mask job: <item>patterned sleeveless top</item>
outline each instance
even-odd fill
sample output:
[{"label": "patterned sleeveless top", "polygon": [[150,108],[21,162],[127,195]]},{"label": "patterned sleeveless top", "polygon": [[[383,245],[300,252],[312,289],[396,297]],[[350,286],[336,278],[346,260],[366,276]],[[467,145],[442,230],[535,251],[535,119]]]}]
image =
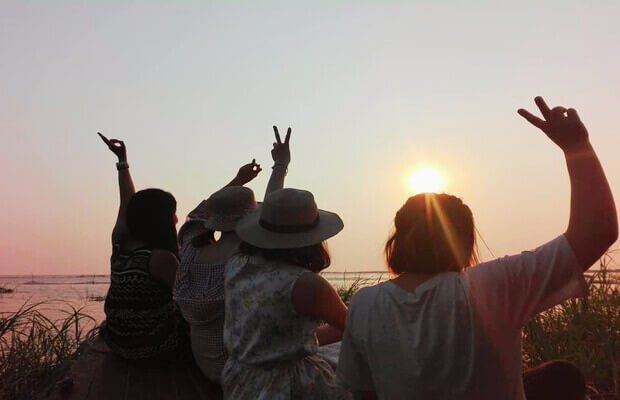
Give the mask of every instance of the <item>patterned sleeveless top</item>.
[{"label": "patterned sleeveless top", "polygon": [[102,333],[105,340],[112,351],[124,358],[134,360],[168,358],[174,354],[179,340],[178,333],[177,320],[172,299],[172,290],[151,275],[149,271],[149,263],[151,251],[147,249],[139,249],[127,254],[121,253],[119,245],[115,243],[111,259],[111,272],[110,285],[104,306],[106,321]]}]

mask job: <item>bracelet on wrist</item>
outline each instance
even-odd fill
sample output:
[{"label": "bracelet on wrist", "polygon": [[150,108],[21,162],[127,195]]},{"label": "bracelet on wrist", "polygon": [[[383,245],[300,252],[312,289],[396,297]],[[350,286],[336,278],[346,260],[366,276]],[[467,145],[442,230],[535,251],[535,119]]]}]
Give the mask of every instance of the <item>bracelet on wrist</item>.
[{"label": "bracelet on wrist", "polygon": [[122,162],[117,162],[116,165],[117,170],[119,171],[130,168],[129,167],[129,164],[125,161],[120,161]]}]

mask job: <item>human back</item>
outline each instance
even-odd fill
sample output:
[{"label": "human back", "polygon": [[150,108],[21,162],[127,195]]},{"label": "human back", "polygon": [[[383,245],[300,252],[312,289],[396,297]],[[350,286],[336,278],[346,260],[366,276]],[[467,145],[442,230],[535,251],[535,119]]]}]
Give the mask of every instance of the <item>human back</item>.
[{"label": "human back", "polygon": [[291,303],[293,286],[301,275],[310,272],[302,267],[274,260],[267,260],[263,257],[240,254],[231,259],[226,268],[226,308],[228,312],[224,338],[233,358],[241,362],[257,366],[267,363],[292,361],[299,357],[316,353],[318,347],[315,334],[318,322],[308,317],[300,317],[295,311]]},{"label": "human back", "polygon": [[[319,351],[319,345],[328,343],[326,332],[336,333],[333,337],[341,338],[346,308],[333,288],[316,273],[330,265],[329,255],[323,241],[339,232],[343,225],[337,214],[318,210],[311,192],[294,189],[281,189],[267,196],[261,208],[243,218],[235,230],[243,241],[239,253],[227,263],[225,273],[226,305],[226,318],[224,332],[225,345],[229,352],[229,358],[223,371],[222,378],[225,398],[290,399],[338,399],[346,397],[335,376],[334,364]],[[327,323],[319,327],[321,320]]]},{"label": "human back", "polygon": [[122,253],[119,246],[115,246],[111,259],[110,285],[104,304],[106,320],[102,328],[103,336],[110,349],[124,358],[134,360],[173,358],[179,342],[177,319],[173,305],[171,288],[154,277],[149,266],[154,251],[146,248],[136,249],[128,253]]},{"label": "human back", "polygon": [[178,332],[178,322],[173,301],[171,284],[178,264],[176,253],[178,247],[173,222],[176,203],[172,195],[159,189],[147,189],[135,193],[129,200],[126,211],[127,233],[123,236],[114,237],[111,262],[110,285],[104,305],[106,321],[102,332],[106,342],[113,351],[124,358],[133,360],[170,359],[176,357],[180,339]]},{"label": "human back", "polygon": [[[181,255],[181,263],[177,275],[174,288],[174,298],[190,328],[190,339],[193,356],[204,375],[214,382],[219,382],[222,369],[227,359],[227,354],[223,342],[224,314],[224,266],[227,260],[238,251],[239,239],[233,231],[237,220],[246,213],[257,207],[252,190],[241,186],[230,186],[217,191],[205,201],[204,220],[190,222],[185,225]],[[213,231],[221,232],[219,238],[215,239]]]},{"label": "human back", "polygon": [[345,385],[369,398],[406,398],[410,397],[460,399],[533,399],[535,393],[547,393],[543,398],[584,399],[585,389],[584,376],[571,364],[556,361],[536,369],[537,378],[523,382],[521,366],[521,329],[532,316],[567,299],[587,296],[587,286],[582,275],[618,237],[617,217],[610,189],[584,127],[575,110],[561,107],[550,109],[539,96],[536,101],[544,120],[521,109],[519,113],[541,130],[564,151],[571,183],[571,209],[567,231],[535,249],[504,257],[470,267],[475,262],[473,219],[467,223],[466,214],[471,214],[458,198],[448,195],[422,194],[411,197],[397,213],[394,222],[395,228],[386,245],[386,262],[396,278],[360,292],[351,301],[339,363],[339,374]]},{"label": "human back", "polygon": [[123,358],[133,360],[167,360],[176,357],[179,342],[178,323],[172,298],[172,286],[178,263],[178,248],[176,227],[176,201],[172,194],[160,189],[146,189],[136,192],[129,170],[125,145],[121,140],[107,138],[99,133],[100,138],[119,159],[117,164],[120,198],[120,204],[117,219],[112,234],[112,246],[110,284],[104,305],[106,320],[99,331],[112,351]]},{"label": "human back", "polygon": [[[206,200],[200,203],[188,216],[189,220],[182,228],[181,243],[182,241],[181,262],[174,288],[174,297],[185,319],[189,323],[192,352],[197,363],[204,375],[214,382],[220,382],[222,369],[229,358],[223,340],[225,313],[224,266],[231,257],[238,252],[240,241],[235,232],[235,227],[240,218],[257,207],[253,191],[243,186],[257,176],[262,170],[254,158],[252,162],[241,167],[236,176],[228,185],[214,193]],[[277,143],[271,151],[275,162],[267,189],[267,193],[282,187],[290,157],[289,147],[290,127],[285,142],[281,142],[276,127],[274,127]],[[216,239],[215,232],[219,232],[220,236]]]},{"label": "human back", "polygon": [[[460,199],[449,195],[422,194],[409,198],[395,216],[395,230],[386,243],[386,255],[390,269],[398,277],[374,286],[362,289],[354,296],[350,305],[339,369],[345,383],[366,382],[366,390],[379,392],[382,398],[396,399],[409,397],[454,399],[475,398],[482,385],[498,384],[498,379],[491,379],[494,369],[487,368],[492,362],[493,351],[479,322],[474,302],[462,271],[476,259],[473,218],[470,210]],[[449,226],[451,241],[442,233]]]},{"label": "human back", "polygon": [[[502,364],[498,362],[497,343],[489,339],[480,320],[463,275],[456,272],[446,272],[427,280],[412,291],[406,290],[391,281],[361,289],[352,300],[344,339],[347,343],[339,365],[340,373],[360,375],[352,379],[373,383],[364,389],[381,393],[380,398],[392,399],[409,398],[414,394],[420,398],[471,399],[485,398],[480,394],[493,392],[505,394],[511,385],[508,381],[510,375],[502,371]],[[365,359],[359,360],[349,355],[350,341]],[[349,372],[347,368],[353,365],[357,370],[359,364],[368,366],[366,372]]]}]

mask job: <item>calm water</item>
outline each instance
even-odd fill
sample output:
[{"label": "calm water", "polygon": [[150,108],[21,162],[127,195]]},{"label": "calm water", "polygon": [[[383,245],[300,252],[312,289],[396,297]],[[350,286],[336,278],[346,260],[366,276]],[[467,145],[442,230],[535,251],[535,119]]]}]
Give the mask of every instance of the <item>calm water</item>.
[{"label": "calm water", "polygon": [[87,314],[99,321],[104,320],[103,303],[109,284],[109,276],[38,276],[0,276],[0,287],[13,290],[13,292],[0,294],[0,313],[17,311],[25,303],[36,303],[44,301],[48,303],[39,307],[48,317],[56,319],[66,317],[66,312],[70,310],[69,304],[82,309],[83,313]]},{"label": "calm water", "polygon": [[[80,308],[82,312],[91,316],[98,322],[104,320],[103,303],[109,284],[109,275],[75,275],[35,276],[0,276],[0,287],[13,290],[13,292],[0,294],[0,313],[13,312],[18,310],[25,303],[47,302],[39,308],[47,316],[54,319],[64,318],[70,309],[69,305]],[[359,279],[362,286],[371,285],[389,279],[389,275],[385,272],[377,271],[369,272],[325,272],[321,274],[336,287],[347,287]],[[616,278],[620,278],[620,269],[610,271]]]},{"label": "calm water", "polygon": [[[107,292],[110,280],[108,275],[75,275],[35,276],[0,276],[0,287],[13,290],[13,293],[0,294],[0,313],[14,312],[20,309],[24,303],[48,302],[39,308],[49,317],[56,319],[64,318],[70,309],[69,305],[82,309],[82,312],[91,316],[99,322],[105,318],[103,310],[103,301]],[[335,286],[348,286],[358,278],[367,285],[389,278],[386,273],[376,272],[324,272],[323,276]]]}]

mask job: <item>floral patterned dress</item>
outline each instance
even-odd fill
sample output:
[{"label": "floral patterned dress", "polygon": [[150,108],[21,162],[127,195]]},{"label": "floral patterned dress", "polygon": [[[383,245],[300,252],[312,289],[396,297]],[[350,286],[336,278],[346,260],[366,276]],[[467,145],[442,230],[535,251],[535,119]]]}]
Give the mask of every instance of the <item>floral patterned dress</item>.
[{"label": "floral patterned dress", "polygon": [[222,381],[225,399],[339,399],[348,397],[339,386],[334,369],[318,352],[316,330],[319,322],[297,314],[292,303],[291,295],[294,284],[302,274],[311,272],[301,267],[252,256],[238,255],[228,261],[225,271],[225,310],[224,343],[230,355],[222,373]]}]

